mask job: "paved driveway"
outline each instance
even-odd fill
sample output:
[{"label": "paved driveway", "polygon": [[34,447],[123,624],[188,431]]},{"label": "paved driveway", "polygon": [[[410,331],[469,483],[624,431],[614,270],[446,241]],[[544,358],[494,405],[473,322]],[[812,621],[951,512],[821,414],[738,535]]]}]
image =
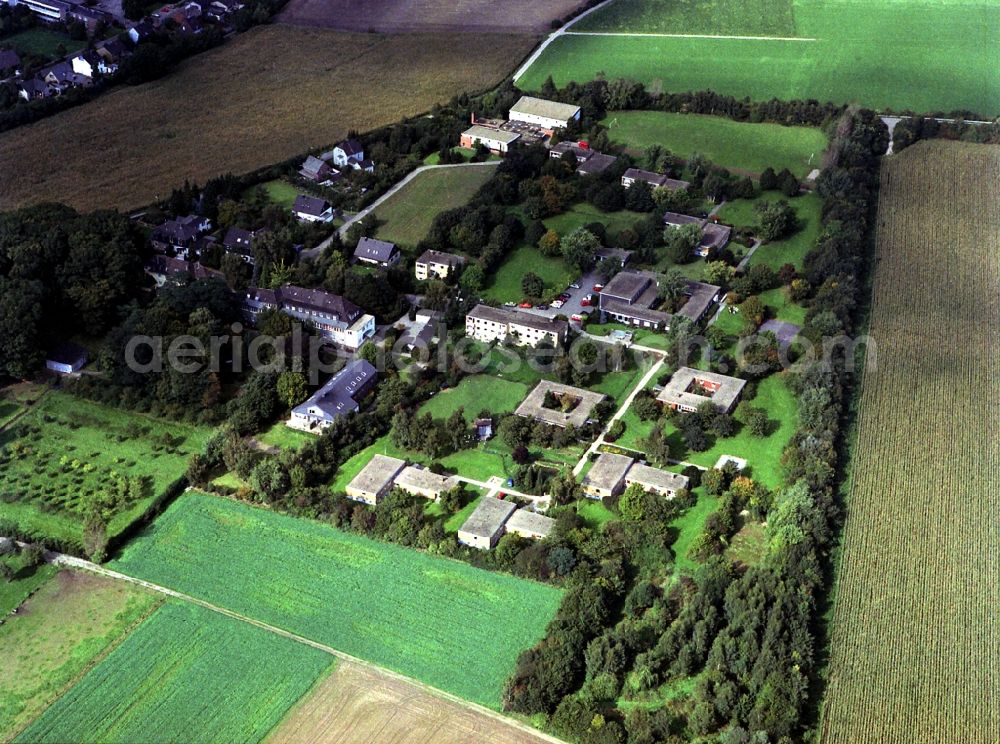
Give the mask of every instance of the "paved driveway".
[{"label": "paved driveway", "polygon": [[592,286],[603,282],[596,272],[591,271],[573,283],[579,284],[579,289],[569,288],[565,289],[572,297],[560,308],[550,308],[546,310],[541,310],[536,308],[526,309],[522,312],[528,312],[548,318],[552,318],[560,314],[570,317],[584,310],[590,310],[596,313],[596,307],[584,308],[580,302],[589,294],[594,294]]}]

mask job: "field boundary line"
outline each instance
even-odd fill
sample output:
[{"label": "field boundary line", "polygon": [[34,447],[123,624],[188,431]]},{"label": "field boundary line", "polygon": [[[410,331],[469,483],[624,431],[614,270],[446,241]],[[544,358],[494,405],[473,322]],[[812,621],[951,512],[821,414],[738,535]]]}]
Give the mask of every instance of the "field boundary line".
[{"label": "field boundary line", "polygon": [[568,31],[563,35],[579,36],[635,37],[704,39],[715,40],[735,40],[768,41],[817,42],[820,38],[810,37],[755,36],[741,35],[690,34],[643,32],[600,32]]},{"label": "field boundary line", "polygon": [[522,64],[515,72],[512,79],[515,84],[538,59],[549,45],[557,38],[567,33],[568,29],[576,23],[596,11],[601,9],[610,4],[614,0],[604,0],[604,1],[586,10],[582,13],[569,20],[568,22],[545,38],[542,42]]},{"label": "field boundary line", "polygon": [[507,724],[550,744],[566,744],[559,739],[491,709],[407,676],[292,632],[172,589],[104,567],[89,561],[65,554],[48,552],[45,559],[56,565],[79,569],[135,584],[175,599],[193,604],[233,619],[247,623],[274,634],[326,653],[337,658],[362,666],[394,679],[414,686],[426,692]]}]

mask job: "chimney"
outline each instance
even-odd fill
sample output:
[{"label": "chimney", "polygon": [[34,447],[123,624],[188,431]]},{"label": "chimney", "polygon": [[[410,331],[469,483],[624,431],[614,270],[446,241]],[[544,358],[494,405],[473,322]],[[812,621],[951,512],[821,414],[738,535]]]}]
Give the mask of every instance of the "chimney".
[{"label": "chimney", "polygon": [[474,110],[471,114],[471,124],[474,125],[475,125],[476,121],[476,116]]}]

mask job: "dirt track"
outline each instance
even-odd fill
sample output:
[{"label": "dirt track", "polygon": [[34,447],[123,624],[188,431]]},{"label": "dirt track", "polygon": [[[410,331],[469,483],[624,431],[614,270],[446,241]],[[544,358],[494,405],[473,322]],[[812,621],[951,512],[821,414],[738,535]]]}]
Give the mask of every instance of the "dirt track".
[{"label": "dirt track", "polygon": [[349,662],[338,661],[336,670],[303,699],[269,737],[269,744],[331,744],[383,742],[397,744],[464,744],[471,742],[488,742],[500,744],[537,744],[546,740],[509,725],[430,694],[404,682]]},{"label": "dirt track", "polygon": [[543,2],[528,0],[507,0],[501,3],[494,0],[291,0],[279,16],[280,21],[291,24],[353,31],[404,32],[496,32],[543,33],[548,31],[552,20],[563,17],[582,4],[582,0],[550,0]]}]

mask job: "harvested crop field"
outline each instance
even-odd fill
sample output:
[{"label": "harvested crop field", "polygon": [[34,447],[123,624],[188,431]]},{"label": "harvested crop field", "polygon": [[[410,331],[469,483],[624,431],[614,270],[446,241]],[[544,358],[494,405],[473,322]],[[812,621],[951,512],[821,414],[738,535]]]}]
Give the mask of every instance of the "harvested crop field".
[{"label": "harvested crop field", "polygon": [[996,290],[1000,277],[1000,148],[959,143],[923,142],[885,160],[881,181],[874,298],[870,334],[878,345],[877,367],[866,369],[860,404],[851,488],[834,612],[828,691],[822,718],[822,741],[993,744],[1000,729],[1000,589],[996,570],[1000,541],[996,518],[1000,503],[1000,404],[996,394],[1000,371],[1000,302]]},{"label": "harvested crop field", "polygon": [[464,744],[471,741],[492,742],[499,744],[531,744],[546,740],[516,726],[420,689],[413,684],[371,668],[347,661],[338,661],[335,670],[298,704],[272,733],[268,740],[272,744],[332,744],[336,742],[392,742],[396,744]]},{"label": "harvested crop field", "polygon": [[[425,111],[457,94],[488,88],[498,83],[531,48],[534,37],[496,34],[472,35],[457,45],[449,34],[371,35],[277,25],[262,27],[240,35],[219,48],[193,58],[165,78],[141,86],[119,88],[92,102],[0,135],[0,210],[46,201],[62,201],[80,209],[137,207],[166,196],[186,179],[199,182],[227,172],[242,173],[336,142],[350,130],[365,131]],[[114,142],[112,151],[100,144]]]},{"label": "harvested crop field", "polygon": [[461,33],[497,32],[539,33],[548,31],[551,21],[564,16],[582,4],[582,0],[549,0],[545,2],[535,2],[531,0],[511,0],[501,3],[488,0],[362,0],[290,0],[278,19],[286,23],[353,31],[405,32],[426,31]]}]

